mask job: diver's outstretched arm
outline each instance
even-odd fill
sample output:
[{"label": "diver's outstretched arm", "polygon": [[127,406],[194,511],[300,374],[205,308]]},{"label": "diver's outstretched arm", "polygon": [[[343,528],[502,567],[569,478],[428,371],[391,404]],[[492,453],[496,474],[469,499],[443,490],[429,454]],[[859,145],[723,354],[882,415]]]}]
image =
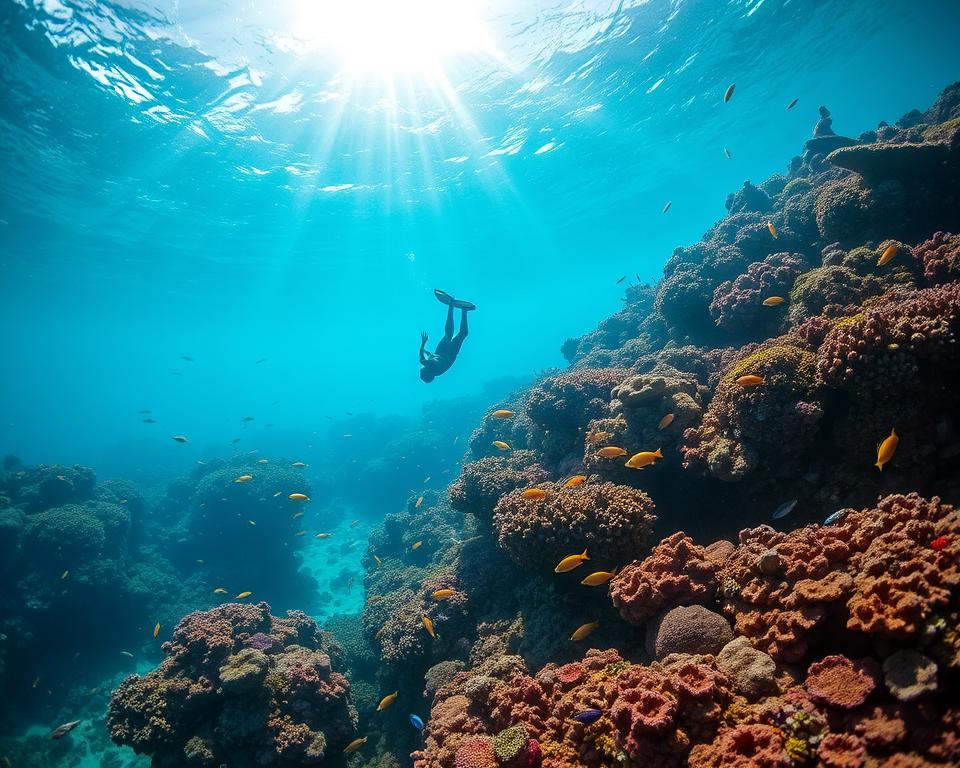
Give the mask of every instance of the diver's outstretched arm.
[{"label": "diver's outstretched arm", "polygon": [[428,335],[426,331],[421,331],[421,344],[419,350],[419,359],[421,365],[425,365],[428,360],[427,356],[425,352],[425,348],[428,340]]}]

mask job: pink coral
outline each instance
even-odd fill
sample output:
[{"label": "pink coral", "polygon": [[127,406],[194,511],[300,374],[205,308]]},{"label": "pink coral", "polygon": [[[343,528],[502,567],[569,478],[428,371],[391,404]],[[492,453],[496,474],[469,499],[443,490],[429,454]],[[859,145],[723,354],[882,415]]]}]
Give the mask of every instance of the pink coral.
[{"label": "pink coral", "polygon": [[718,587],[717,572],[719,568],[717,563],[709,559],[704,548],[695,544],[692,539],[682,532],[676,532],[660,542],[646,559],[626,565],[610,584],[610,593],[613,603],[625,620],[635,624],[642,623],[661,611],[680,605],[711,601]]},{"label": "pink coral", "polygon": [[842,655],[831,655],[809,666],[805,687],[815,702],[839,709],[853,709],[863,704],[867,698],[877,687],[879,676],[879,670],[876,664],[870,660],[854,661]]},{"label": "pink coral", "polygon": [[489,519],[496,504],[502,496],[518,488],[525,488],[548,479],[547,473],[537,462],[535,452],[517,449],[507,456],[490,456],[465,464],[459,477],[449,488],[450,501],[454,509],[476,515],[482,519]]},{"label": "pink coral", "polygon": [[933,283],[946,283],[960,278],[960,236],[943,232],[936,232],[932,238],[913,248],[913,254],[920,262],[923,268],[924,276],[927,281]]},{"label": "pink coral", "polygon": [[784,296],[789,292],[794,280],[801,273],[802,257],[787,253],[776,253],[768,256],[762,261],[751,263],[746,271],[734,280],[721,283],[714,291],[710,312],[718,326],[730,332],[748,332],[757,328],[769,327],[782,315],[763,305],[764,299],[777,295]]},{"label": "pink coral", "polygon": [[465,739],[456,752],[453,763],[454,768],[496,768],[497,764],[494,754],[492,741],[489,737],[481,736],[476,736]]}]

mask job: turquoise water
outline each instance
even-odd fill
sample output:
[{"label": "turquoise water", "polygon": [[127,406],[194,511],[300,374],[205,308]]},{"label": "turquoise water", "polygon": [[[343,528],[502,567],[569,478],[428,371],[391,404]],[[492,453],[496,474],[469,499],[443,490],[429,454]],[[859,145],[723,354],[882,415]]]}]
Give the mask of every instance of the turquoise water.
[{"label": "turquoise water", "polygon": [[[600,2],[407,2],[186,2],[125,3],[0,0],[0,259],[0,338],[4,373],[0,401],[0,453],[15,453],[26,462],[92,465],[100,478],[130,478],[156,503],[173,479],[217,459],[304,461],[315,502],[309,531],[330,530],[337,545],[311,538],[300,558],[320,591],[300,606],[321,620],[360,610],[366,536],[379,521],[425,488],[442,489],[455,475],[467,438],[489,406],[545,369],[566,365],[559,346],[617,310],[627,285],[655,280],[674,247],[694,242],[722,214],[727,193],[782,170],[810,135],[820,103],[832,108],[835,131],[851,137],[928,103],[960,73],[960,5],[954,2],[803,0]],[[439,341],[444,317],[434,287],[477,303],[470,334],[453,369],[427,386],[418,377],[417,347],[422,329]],[[132,668],[100,664],[83,684],[91,688]],[[161,655],[150,643],[132,650],[154,664]],[[262,597],[283,608],[288,597],[278,590]],[[122,644],[103,652],[115,660]]]}]

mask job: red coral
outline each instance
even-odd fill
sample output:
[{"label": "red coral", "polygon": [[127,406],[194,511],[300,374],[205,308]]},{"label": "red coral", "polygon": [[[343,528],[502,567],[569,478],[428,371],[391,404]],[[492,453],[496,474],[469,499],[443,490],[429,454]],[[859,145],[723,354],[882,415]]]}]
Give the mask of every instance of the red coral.
[{"label": "red coral", "polygon": [[828,768],[859,768],[866,762],[867,752],[862,740],[849,734],[829,734],[823,738],[818,748],[817,754],[823,764]]},{"label": "red coral", "polygon": [[627,565],[610,583],[610,595],[621,616],[630,623],[641,624],[659,612],[681,605],[711,601],[718,586],[717,574],[719,567],[717,563],[708,558],[706,550],[681,531],[673,534],[660,542],[645,560]]},{"label": "red coral", "polygon": [[913,248],[913,254],[922,264],[925,279],[932,283],[945,283],[960,279],[960,235],[951,234],[937,231],[932,238]]},{"label": "red coral", "polygon": [[726,731],[710,744],[701,744],[694,747],[690,754],[689,763],[690,768],[784,768],[792,763],[784,750],[784,737],[780,729],[766,725],[755,724],[742,726]]},{"label": "red coral", "polygon": [[815,702],[832,707],[842,709],[853,709],[863,704],[867,698],[876,688],[879,678],[879,671],[875,662],[871,660],[854,661],[840,655],[831,655],[809,666],[805,687]]}]

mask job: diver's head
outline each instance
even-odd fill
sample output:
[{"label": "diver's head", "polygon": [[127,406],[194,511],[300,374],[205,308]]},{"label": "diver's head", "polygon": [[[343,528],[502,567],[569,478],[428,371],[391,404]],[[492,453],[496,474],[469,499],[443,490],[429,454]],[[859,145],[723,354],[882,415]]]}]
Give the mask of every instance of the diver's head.
[{"label": "diver's head", "polygon": [[427,368],[421,368],[420,373],[420,377],[425,383],[429,383],[433,381],[436,375]]}]

